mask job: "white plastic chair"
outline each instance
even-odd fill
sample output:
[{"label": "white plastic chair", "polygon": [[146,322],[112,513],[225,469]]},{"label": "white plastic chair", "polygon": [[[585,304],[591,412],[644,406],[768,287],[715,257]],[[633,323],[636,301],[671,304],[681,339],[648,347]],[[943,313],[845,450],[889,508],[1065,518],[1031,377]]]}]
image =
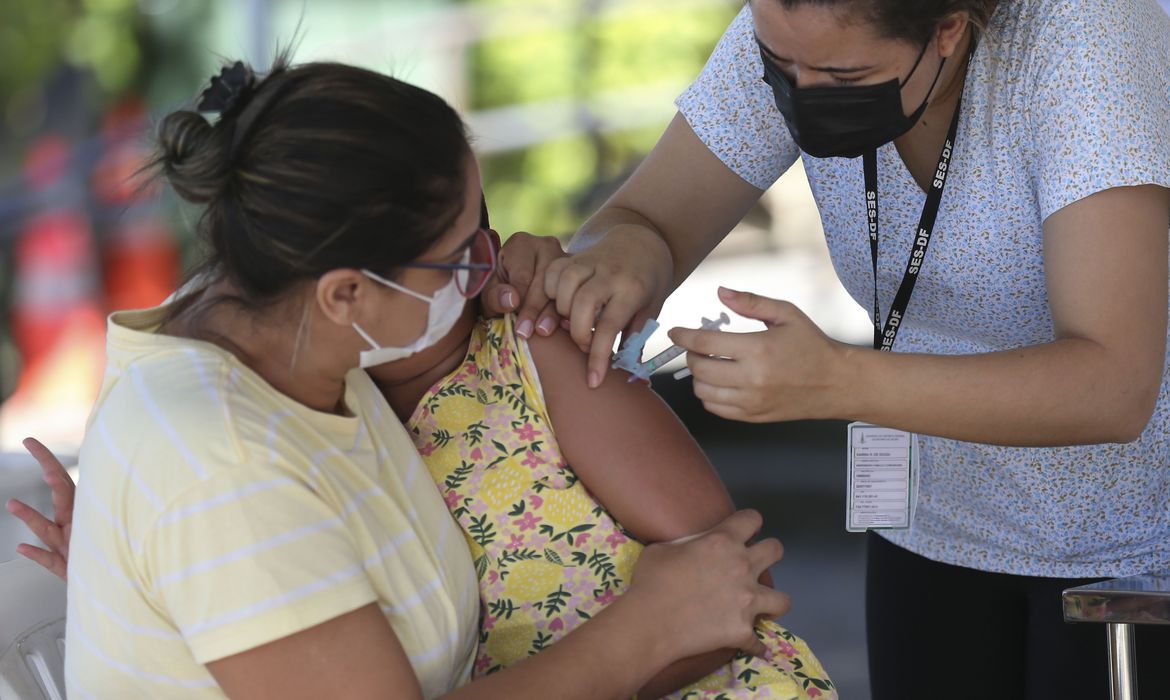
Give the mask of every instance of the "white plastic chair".
[{"label": "white plastic chair", "polygon": [[65,583],[29,560],[18,558],[0,564],[0,700],[65,700],[64,667],[64,649],[66,593]]},{"label": "white plastic chair", "polygon": [[[0,700],[65,700],[64,643],[66,600],[65,583],[35,564],[16,554],[15,547],[20,542],[39,543],[19,520],[0,510]],[[51,495],[34,460],[26,454],[0,454],[0,505],[9,498],[18,498],[44,513],[51,512]]]}]

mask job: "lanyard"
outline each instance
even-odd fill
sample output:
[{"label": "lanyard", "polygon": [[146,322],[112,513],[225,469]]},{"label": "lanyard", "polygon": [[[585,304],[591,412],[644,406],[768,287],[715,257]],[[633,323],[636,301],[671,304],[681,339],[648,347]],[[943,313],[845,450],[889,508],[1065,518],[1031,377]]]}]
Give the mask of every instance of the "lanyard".
[{"label": "lanyard", "polygon": [[955,111],[920,219],[912,251],[901,283],[892,304],[884,328],[881,326],[878,293],[878,240],[879,236],[877,182],[877,158],[876,149],[866,152],[863,157],[867,217],[874,276],[874,350],[891,351],[900,326],[902,322],[929,244],[939,209],[957,134],[960,117],[961,98]]}]

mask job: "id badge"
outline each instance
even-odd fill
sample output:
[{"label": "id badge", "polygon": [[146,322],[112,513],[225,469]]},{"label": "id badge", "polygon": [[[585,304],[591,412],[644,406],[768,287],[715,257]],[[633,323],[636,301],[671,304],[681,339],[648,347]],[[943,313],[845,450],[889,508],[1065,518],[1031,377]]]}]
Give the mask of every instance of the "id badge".
[{"label": "id badge", "polygon": [[916,496],[916,481],[918,470],[918,442],[915,434],[865,423],[855,422],[848,425],[848,496],[846,512],[846,530],[853,532],[861,532],[871,529],[906,529],[911,527]]}]

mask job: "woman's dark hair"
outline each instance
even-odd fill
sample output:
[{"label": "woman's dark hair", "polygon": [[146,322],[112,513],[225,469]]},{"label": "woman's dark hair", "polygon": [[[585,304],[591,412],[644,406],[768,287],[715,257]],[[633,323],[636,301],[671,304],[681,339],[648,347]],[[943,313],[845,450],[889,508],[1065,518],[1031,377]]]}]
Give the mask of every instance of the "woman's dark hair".
[{"label": "woman's dark hair", "polygon": [[197,272],[211,279],[228,278],[239,291],[239,301],[251,307],[274,300],[293,285],[342,267],[367,268],[386,275],[425,252],[452,224],[462,209],[469,146],[463,121],[441,98],[423,89],[371,71],[333,63],[310,63],[291,67],[283,56],[266,76],[259,78],[240,62],[224,70],[203,95],[198,108],[222,111],[214,124],[194,109],[167,114],[158,127],[158,152],[151,164],[184,200],[206,206],[198,226],[208,248],[206,260]]},{"label": "woman's dark hair", "polygon": [[976,38],[984,30],[999,0],[779,0],[786,9],[802,5],[815,5],[829,7],[838,7],[853,16],[861,18],[876,27],[881,36],[891,39],[905,40],[916,45],[923,45],[932,37],[940,22],[952,13],[966,11],[973,26]]}]

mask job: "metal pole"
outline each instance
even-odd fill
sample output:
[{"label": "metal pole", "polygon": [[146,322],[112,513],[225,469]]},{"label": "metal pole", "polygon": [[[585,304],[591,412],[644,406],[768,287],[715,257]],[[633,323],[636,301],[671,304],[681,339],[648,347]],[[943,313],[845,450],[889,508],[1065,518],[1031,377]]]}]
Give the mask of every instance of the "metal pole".
[{"label": "metal pole", "polygon": [[249,50],[251,66],[260,73],[266,71],[271,67],[272,50],[273,5],[272,0],[249,0],[246,5]]},{"label": "metal pole", "polygon": [[1136,660],[1133,625],[1126,623],[1108,623],[1107,627],[1108,649],[1110,668],[1111,700],[1138,700],[1138,693],[1134,675]]}]

